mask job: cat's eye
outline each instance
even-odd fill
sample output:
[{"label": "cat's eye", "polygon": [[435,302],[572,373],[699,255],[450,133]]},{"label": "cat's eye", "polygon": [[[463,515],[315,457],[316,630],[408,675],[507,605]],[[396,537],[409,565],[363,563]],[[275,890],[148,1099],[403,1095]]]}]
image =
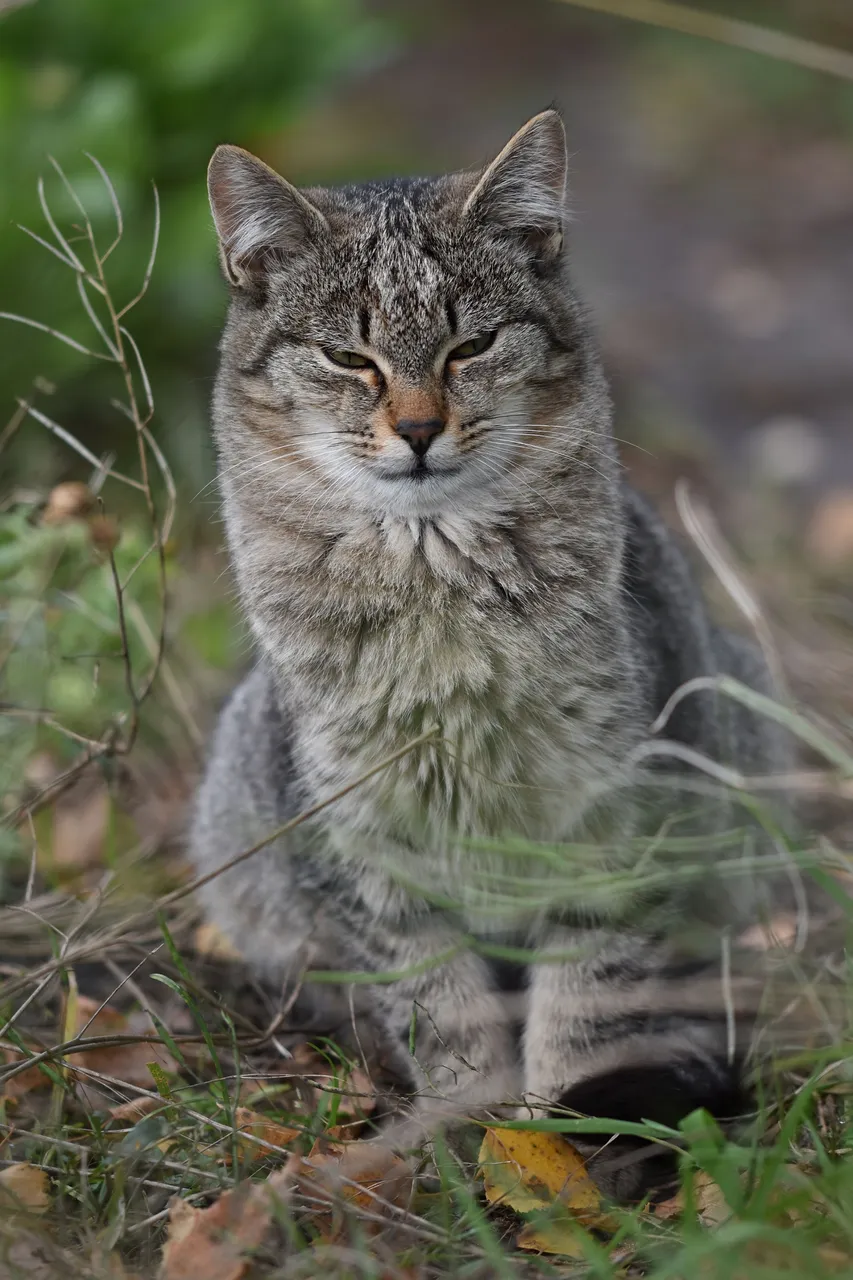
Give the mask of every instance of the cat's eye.
[{"label": "cat's eye", "polygon": [[448,355],[449,360],[467,359],[481,354],[493,345],[496,335],[496,331],[490,331],[476,336],[466,341],[455,348]]},{"label": "cat's eye", "polygon": [[325,350],[324,354],[334,363],[344,367],[355,369],[372,368],[374,363],[365,356],[357,352],[341,349]]}]

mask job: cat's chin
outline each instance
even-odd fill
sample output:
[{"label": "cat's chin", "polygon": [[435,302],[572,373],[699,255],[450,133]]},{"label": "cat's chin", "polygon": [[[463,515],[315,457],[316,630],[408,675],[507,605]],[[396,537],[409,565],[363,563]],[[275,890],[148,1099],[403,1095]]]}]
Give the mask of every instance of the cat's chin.
[{"label": "cat's chin", "polygon": [[399,472],[379,471],[372,473],[365,487],[370,503],[386,514],[404,519],[437,517],[448,512],[450,506],[457,507],[460,493],[470,488],[469,479],[464,473],[465,469],[457,464],[417,471],[411,470]]}]

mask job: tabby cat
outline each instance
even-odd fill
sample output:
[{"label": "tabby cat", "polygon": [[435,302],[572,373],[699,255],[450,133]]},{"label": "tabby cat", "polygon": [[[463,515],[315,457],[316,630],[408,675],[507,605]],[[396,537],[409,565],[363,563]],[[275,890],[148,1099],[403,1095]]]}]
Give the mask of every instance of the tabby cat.
[{"label": "tabby cat", "polygon": [[[641,874],[662,821],[660,796],[638,765],[653,722],[676,689],[694,677],[728,673],[759,689],[768,687],[764,666],[748,644],[711,624],[680,549],[648,505],[623,483],[611,432],[611,405],[590,325],[569,281],[566,248],[566,150],[562,121],[553,109],[533,117],[481,171],[299,191],[241,148],[221,145],[209,166],[210,199],[231,295],[213,411],[228,542],[240,597],[256,643],[257,661],[221,715],[197,803],[191,846],[197,869],[207,873],[419,738],[420,744],[205,888],[206,911],[249,960],[272,974],[312,963],[378,975],[369,988],[373,1014],[425,1110],[439,1099],[465,1110],[510,1102],[672,1122],[701,1104],[725,1113],[737,1103],[738,1069],[714,977],[697,976],[719,946],[717,928],[752,918],[757,902],[744,877],[733,893],[714,883],[714,826],[696,793],[683,820],[694,837],[708,831],[706,878]],[[666,724],[669,739],[746,771],[767,772],[779,762],[779,746],[766,723],[708,689],[685,696]]]}]

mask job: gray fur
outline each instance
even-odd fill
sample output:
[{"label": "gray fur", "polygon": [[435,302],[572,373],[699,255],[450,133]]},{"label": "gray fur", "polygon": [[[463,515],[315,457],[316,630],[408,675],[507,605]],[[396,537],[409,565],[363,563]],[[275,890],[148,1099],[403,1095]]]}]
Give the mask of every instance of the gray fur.
[{"label": "gray fur", "polygon": [[[529,123],[484,172],[299,193],[243,151],[221,147],[211,163],[211,197],[232,295],[213,407],[221,486],[235,579],[258,647],[258,662],[222,714],[197,806],[191,849],[199,871],[210,871],[303,809],[328,797],[430,727],[442,734],[206,888],[206,910],[250,960],[274,972],[307,962],[412,975],[372,986],[374,1010],[419,1091],[470,1105],[519,1098],[554,1104],[580,1081],[636,1063],[675,1062],[713,1078],[725,1038],[662,936],[676,895],[650,903],[592,886],[592,873],[623,869],[637,859],[636,836],[655,831],[661,814],[647,787],[629,786],[628,761],[671,693],[691,677],[727,672],[763,688],[767,677],[750,647],[711,625],[680,550],[648,505],[622,485],[614,450],[609,399],[589,326],[570,286],[562,240],[565,146],[560,118],[548,111]],[[679,742],[748,771],[772,770],[779,751],[766,726],[706,692],[684,700],[667,729]],[[514,1002],[504,999],[486,953],[498,943],[538,949]],[[443,422],[421,469],[395,427],[401,419]],[[584,873],[568,886],[555,871],[554,844],[588,844]],[[461,343],[494,330],[494,345],[470,359],[447,358]],[[515,837],[541,844],[542,856],[520,861],[499,848]],[[540,885],[556,874],[554,893],[534,901],[517,874],[520,866]],[[370,367],[344,369],[323,353],[344,350],[370,358]],[[732,901],[720,893],[726,924],[737,921]]]}]

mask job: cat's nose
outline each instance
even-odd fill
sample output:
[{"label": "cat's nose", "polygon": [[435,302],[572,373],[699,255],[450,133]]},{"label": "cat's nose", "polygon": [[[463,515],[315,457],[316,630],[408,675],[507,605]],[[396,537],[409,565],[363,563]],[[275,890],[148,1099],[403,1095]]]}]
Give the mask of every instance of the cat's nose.
[{"label": "cat's nose", "polygon": [[407,442],[417,457],[424,457],[434,438],[444,430],[444,420],[437,418],[427,420],[420,421],[409,419],[402,419],[397,422],[394,428],[395,432]]}]

